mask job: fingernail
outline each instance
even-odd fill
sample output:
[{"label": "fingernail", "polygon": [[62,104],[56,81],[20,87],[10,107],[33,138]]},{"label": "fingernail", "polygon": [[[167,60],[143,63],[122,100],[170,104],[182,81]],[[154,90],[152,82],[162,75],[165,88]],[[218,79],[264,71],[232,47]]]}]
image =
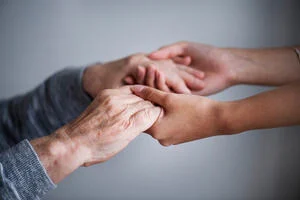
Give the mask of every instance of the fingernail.
[{"label": "fingernail", "polygon": [[203,79],[205,74],[205,73],[201,71],[197,71],[195,75],[197,75],[195,76],[201,79]]},{"label": "fingernail", "polygon": [[134,91],[132,92],[139,93],[145,88],[143,85],[135,85],[135,87],[134,85],[132,89]]},{"label": "fingernail", "polygon": [[157,53],[158,52],[153,52],[151,53],[150,53],[148,57],[151,58],[155,57]]},{"label": "fingernail", "polygon": [[205,74],[204,72],[201,72],[201,76],[200,74],[201,78],[204,78]]}]

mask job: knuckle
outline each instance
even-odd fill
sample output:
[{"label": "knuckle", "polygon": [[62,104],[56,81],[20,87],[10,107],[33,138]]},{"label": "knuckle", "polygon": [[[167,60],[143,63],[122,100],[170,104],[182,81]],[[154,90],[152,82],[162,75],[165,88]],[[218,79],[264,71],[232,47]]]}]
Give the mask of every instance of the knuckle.
[{"label": "knuckle", "polygon": [[106,97],[107,95],[108,97],[111,92],[111,89],[106,89],[102,91],[100,96]]},{"label": "knuckle", "polygon": [[125,58],[125,65],[131,65],[133,62],[134,64],[135,56],[136,55],[131,55]]},{"label": "knuckle", "polygon": [[138,62],[142,61],[146,59],[146,57],[144,53],[137,53],[129,56],[125,59],[125,63],[128,65],[134,64]]},{"label": "knuckle", "polygon": [[150,69],[153,70],[157,69],[157,64],[153,63],[148,63],[147,65],[147,69],[150,70]]},{"label": "knuckle", "polygon": [[145,99],[151,99],[152,98],[154,94],[152,90],[148,89],[145,89],[143,90]]},{"label": "knuckle", "polygon": [[83,167],[89,167],[91,165],[89,163],[85,163],[84,162]]},{"label": "knuckle", "polygon": [[130,118],[127,120],[122,120],[120,128],[122,129],[120,131],[124,130],[125,128],[125,130],[130,128],[132,126],[133,122],[134,121]]},{"label": "knuckle", "polygon": [[153,128],[152,126],[149,130],[150,135],[155,139],[158,140],[164,140],[166,138],[164,134],[162,134],[162,132],[158,130],[157,129],[155,126]]},{"label": "knuckle", "polygon": [[116,97],[114,96],[110,96],[112,95],[109,96],[106,98],[108,103],[108,105],[114,105],[116,100]]},{"label": "knuckle", "polygon": [[176,44],[181,45],[183,46],[188,44],[188,41],[184,40],[182,40],[180,41]]},{"label": "knuckle", "polygon": [[170,106],[173,100],[174,100],[172,96],[174,95],[171,94],[167,94],[163,96],[165,97],[162,98],[162,104],[168,106],[169,104]]},{"label": "knuckle", "polygon": [[202,85],[203,82],[197,78],[193,77],[191,81],[192,84],[195,85]]},{"label": "knuckle", "polygon": [[132,123],[139,124],[144,124],[149,121],[150,118],[151,120],[151,115],[148,109],[146,109],[141,112],[143,112],[142,115],[141,115],[138,117],[133,117],[132,119]]},{"label": "knuckle", "polygon": [[[116,97],[112,96],[108,96],[103,100],[103,104],[102,104],[106,111],[109,112],[115,109],[116,105]],[[101,106],[99,106],[99,109],[101,109]]]},{"label": "knuckle", "polygon": [[102,101],[106,101],[104,100],[112,94],[112,90],[110,89],[106,89],[102,91],[98,97],[97,95],[97,100],[101,103]]},{"label": "knuckle", "polygon": [[173,144],[168,140],[159,140],[159,143],[163,146],[167,147]]},{"label": "knuckle", "polygon": [[154,131],[151,133],[151,136],[155,139],[159,140],[162,139],[160,134],[158,132]]},{"label": "knuckle", "polygon": [[[137,108],[141,109],[151,107],[149,106],[154,105],[149,101],[142,100],[140,101],[136,104],[136,105]],[[149,111],[147,110],[145,110],[145,115],[146,113],[147,112]]]},{"label": "knuckle", "polygon": [[134,54],[132,55],[136,57],[141,57],[145,55],[145,54],[141,52],[138,52]]},{"label": "knuckle", "polygon": [[148,120],[152,118],[151,114],[149,110],[150,109],[146,109],[144,112],[143,118],[145,119],[143,120]]}]

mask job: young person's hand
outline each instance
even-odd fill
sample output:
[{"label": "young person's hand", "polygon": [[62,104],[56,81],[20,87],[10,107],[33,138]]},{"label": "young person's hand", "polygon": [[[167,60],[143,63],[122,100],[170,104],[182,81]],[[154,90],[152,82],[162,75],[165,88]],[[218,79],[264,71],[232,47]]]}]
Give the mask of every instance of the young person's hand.
[{"label": "young person's hand", "polygon": [[203,44],[187,42],[180,42],[167,46],[165,46],[154,52],[149,55],[150,58],[158,60],[167,59],[174,59],[175,62],[178,58],[182,57],[185,59],[191,58],[190,67],[204,72],[205,76],[203,80],[204,81],[204,85],[203,89],[195,92],[196,94],[203,95],[209,95],[223,90],[231,85],[235,84],[235,72],[233,66],[235,60],[235,56],[229,52],[219,48],[212,46]]},{"label": "young person's hand", "polygon": [[292,82],[300,80],[300,66],[299,59],[294,48],[288,47],[257,49],[225,48],[220,48],[204,44],[189,42],[180,42],[163,47],[150,54],[149,58],[157,60],[172,59],[179,64],[184,62],[192,68],[197,69],[205,73],[203,89],[193,94],[204,95],[210,95],[221,91],[233,85],[240,84],[248,84],[261,85],[278,86],[292,83]]},{"label": "young person's hand", "polygon": [[162,107],[164,111],[154,125],[146,132],[150,134],[155,138],[158,139],[161,144],[166,146],[190,141],[212,136],[235,134],[250,130],[281,127],[285,126],[300,125],[300,109],[299,105],[300,91],[300,80],[277,88],[273,90],[261,93],[244,99],[228,102],[221,102],[212,100],[208,98],[195,95],[189,95],[168,93],[144,86],[138,85],[131,88],[134,93],[143,99],[148,100]]},{"label": "young person's hand", "polygon": [[216,135],[219,134],[222,129],[222,125],[219,119],[219,103],[204,97],[192,95],[168,93],[149,87],[139,85],[137,86],[132,86],[132,91],[138,96],[153,103],[162,107],[163,111],[156,123],[148,130],[146,132],[153,136],[156,139],[163,145],[165,146],[182,143]]}]

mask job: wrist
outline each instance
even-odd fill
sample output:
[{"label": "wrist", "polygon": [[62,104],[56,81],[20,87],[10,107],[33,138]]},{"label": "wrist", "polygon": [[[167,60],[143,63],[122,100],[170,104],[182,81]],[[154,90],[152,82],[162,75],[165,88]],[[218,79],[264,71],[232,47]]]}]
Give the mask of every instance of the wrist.
[{"label": "wrist", "polygon": [[[90,97],[95,98],[101,89],[102,89],[103,85],[102,83],[99,83],[99,81],[102,81],[105,76],[105,70],[103,69],[103,65],[98,63],[98,64],[93,65],[89,66],[84,70],[82,78],[82,85],[84,92],[86,92]],[[96,83],[98,84],[95,84]]]},{"label": "wrist", "polygon": [[242,84],[243,82],[243,72],[245,65],[245,60],[247,60],[245,56],[238,52],[238,49],[230,48],[220,48],[223,53],[223,63],[225,63],[229,69],[228,71],[229,71],[227,79],[229,83],[229,85],[233,85]]},{"label": "wrist", "polygon": [[58,183],[71,173],[74,171],[84,163],[86,154],[85,155],[79,145],[78,145],[70,139],[66,133],[64,128],[62,128],[57,131],[51,135],[36,139],[31,141],[31,144],[39,157],[39,158],[47,172],[47,173],[54,183]]},{"label": "wrist", "polygon": [[236,102],[217,102],[216,106],[217,120],[217,126],[218,128],[217,135],[229,135],[239,133],[241,132],[239,125],[239,119],[238,121],[235,115],[236,111],[236,110],[238,106]]}]

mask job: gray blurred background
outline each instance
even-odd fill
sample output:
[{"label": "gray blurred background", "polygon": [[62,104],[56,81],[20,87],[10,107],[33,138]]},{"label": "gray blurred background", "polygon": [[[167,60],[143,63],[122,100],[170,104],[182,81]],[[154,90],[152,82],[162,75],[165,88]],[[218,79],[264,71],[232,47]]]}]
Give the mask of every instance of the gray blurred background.
[{"label": "gray blurred background", "polygon": [[[16,1],[0,0],[0,98],[7,98],[30,90],[54,72],[68,66],[82,66],[99,61],[107,61],[138,52],[149,52],[163,45],[182,40],[196,41],[221,46],[250,47],[265,47],[300,44],[300,2],[296,0],[232,0],[164,1],[160,0],[136,1],[115,0],[105,1],[38,1]],[[78,170],[58,185],[58,188],[47,195],[46,200],[73,199],[201,199],[300,199],[300,139],[299,126],[275,129],[251,131],[239,135],[223,137],[214,137],[177,146],[163,147],[149,136],[141,135],[122,152],[108,162],[95,166]],[[240,99],[271,88],[238,86],[211,97],[220,100]]]}]

